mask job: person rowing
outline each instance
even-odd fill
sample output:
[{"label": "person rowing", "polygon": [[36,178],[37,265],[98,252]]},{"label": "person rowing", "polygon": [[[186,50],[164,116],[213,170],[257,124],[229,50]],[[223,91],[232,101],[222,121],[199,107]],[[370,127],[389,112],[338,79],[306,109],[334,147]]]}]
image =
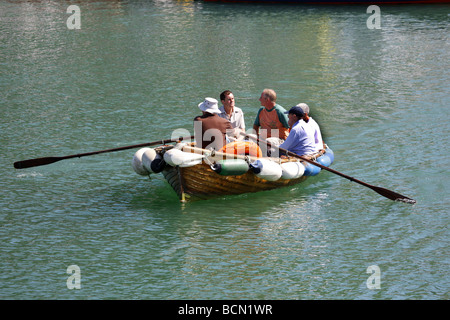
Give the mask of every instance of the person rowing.
[{"label": "person rowing", "polygon": [[289,134],[286,139],[279,147],[281,149],[285,149],[296,154],[300,156],[315,154],[317,150],[314,135],[315,131],[313,127],[306,121],[308,120],[307,116],[301,107],[297,106],[293,106],[289,111],[285,112],[288,116],[288,123],[291,129]]}]

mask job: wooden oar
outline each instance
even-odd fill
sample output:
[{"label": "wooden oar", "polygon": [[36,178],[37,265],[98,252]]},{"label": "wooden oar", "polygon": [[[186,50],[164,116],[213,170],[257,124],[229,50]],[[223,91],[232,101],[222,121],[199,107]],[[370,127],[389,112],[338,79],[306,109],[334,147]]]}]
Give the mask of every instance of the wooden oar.
[{"label": "wooden oar", "polygon": [[269,146],[274,147],[285,153],[287,155],[299,158],[300,159],[311,164],[338,175],[352,181],[367,187],[373,190],[379,194],[387,198],[395,201],[399,201],[413,204],[417,202],[413,199],[409,198],[400,194],[387,189],[375,186],[369,184],[344,174],[314,161],[308,159],[302,156],[296,154],[287,150],[274,145],[269,142],[260,139],[244,133],[240,134],[250,138],[263,143]]},{"label": "wooden oar", "polygon": [[164,144],[171,142],[175,142],[194,138],[194,136],[188,137],[182,137],[171,139],[162,140],[140,144],[127,146],[116,148],[85,153],[78,154],[59,157],[48,157],[38,158],[14,162],[14,168],[21,169],[39,166],[50,164],[58,161],[78,157],[78,158],[93,155],[104,153],[112,152],[130,149],[146,147],[155,145]]}]

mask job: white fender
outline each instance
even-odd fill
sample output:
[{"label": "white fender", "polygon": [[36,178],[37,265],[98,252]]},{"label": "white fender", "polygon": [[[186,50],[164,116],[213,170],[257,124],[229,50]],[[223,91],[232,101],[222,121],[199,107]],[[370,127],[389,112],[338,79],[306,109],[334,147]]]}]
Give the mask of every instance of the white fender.
[{"label": "white fender", "polygon": [[268,159],[259,159],[252,163],[251,166],[252,168],[254,173],[260,178],[270,181],[274,181],[279,180],[282,175],[282,170],[281,166],[277,163]]},{"label": "white fender", "polygon": [[142,158],[143,153],[147,151],[148,150],[153,150],[150,148],[140,148],[134,155],[132,161],[132,166],[135,172],[140,175],[148,175],[149,173],[149,171],[145,168],[143,167]]},{"label": "white fender", "polygon": [[281,164],[282,171],[282,175],[281,178],[284,179],[295,179],[300,177],[304,174],[305,168],[299,161],[295,161],[297,162],[286,162]]},{"label": "white fender", "polygon": [[166,151],[164,154],[164,161],[168,164],[172,166],[188,167],[191,166],[202,163],[201,162],[204,157],[204,155],[200,154],[184,152],[178,149],[173,149]]}]

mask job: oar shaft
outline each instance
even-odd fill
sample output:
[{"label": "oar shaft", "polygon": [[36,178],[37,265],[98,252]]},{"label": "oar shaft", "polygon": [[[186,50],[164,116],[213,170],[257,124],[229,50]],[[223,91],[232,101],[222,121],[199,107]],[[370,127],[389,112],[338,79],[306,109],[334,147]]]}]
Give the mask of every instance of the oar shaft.
[{"label": "oar shaft", "polygon": [[351,181],[353,181],[362,184],[366,186],[370,186],[370,185],[345,174],[323,165],[317,162],[311,160],[305,157],[301,156],[282,148],[275,146],[276,147],[287,155],[293,156],[303,160],[322,169],[326,170],[341,176]]},{"label": "oar shaft", "polygon": [[261,142],[269,146],[274,147],[283,152],[287,155],[293,156],[311,164],[338,175],[352,181],[367,187],[373,190],[379,194],[389,199],[396,201],[401,201],[407,203],[417,203],[414,199],[409,198],[400,194],[387,189],[371,185],[335,170],[314,161],[310,160],[305,157],[296,154],[287,150],[274,145],[269,142],[260,139],[256,137],[251,136],[244,133],[240,133],[243,135],[250,138],[254,139],[258,142]]},{"label": "oar shaft", "polygon": [[174,142],[185,139],[189,139],[189,137],[183,137],[185,138],[170,139],[152,142],[133,145],[115,148],[103,150],[84,153],[71,155],[62,157],[61,158],[60,160],[65,159],[75,158],[78,157],[78,158],[88,156],[105,153],[107,153],[125,150],[139,148],[146,147],[158,144],[165,144],[170,142]]},{"label": "oar shaft", "polygon": [[163,144],[185,140],[192,139],[195,137],[193,135],[188,137],[182,137],[171,139],[166,139],[152,142],[133,145],[115,148],[97,151],[77,154],[59,157],[47,157],[31,159],[20,161],[14,162],[14,168],[18,169],[22,169],[32,167],[45,165],[53,163],[62,160],[74,158],[79,157],[77,158],[88,156],[105,153],[118,151],[130,149],[146,147],[161,144]]}]

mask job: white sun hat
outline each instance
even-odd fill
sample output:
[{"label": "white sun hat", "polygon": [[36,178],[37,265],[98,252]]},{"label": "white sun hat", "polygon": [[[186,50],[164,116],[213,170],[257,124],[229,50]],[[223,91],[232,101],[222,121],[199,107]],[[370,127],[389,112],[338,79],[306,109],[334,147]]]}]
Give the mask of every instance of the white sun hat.
[{"label": "white sun hat", "polygon": [[198,107],[204,112],[220,114],[221,112],[218,107],[218,102],[217,100],[213,98],[207,97],[203,102],[198,105]]}]

